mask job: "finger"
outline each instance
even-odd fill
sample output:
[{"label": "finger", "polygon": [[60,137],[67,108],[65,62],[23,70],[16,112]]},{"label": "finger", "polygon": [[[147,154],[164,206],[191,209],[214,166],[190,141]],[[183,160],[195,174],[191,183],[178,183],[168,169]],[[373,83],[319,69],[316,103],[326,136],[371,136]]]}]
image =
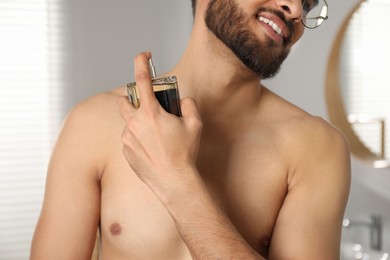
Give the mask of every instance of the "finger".
[{"label": "finger", "polygon": [[118,111],[122,118],[127,122],[130,118],[135,110],[136,110],[133,105],[129,102],[127,97],[125,96],[121,96],[117,98],[115,104]]},{"label": "finger", "polygon": [[184,119],[189,118],[193,119],[192,122],[201,124],[202,121],[201,118],[196,102],[193,98],[190,98],[186,97],[188,98],[183,98],[181,101],[181,106],[182,116]]},{"label": "finger", "polygon": [[141,105],[148,106],[157,102],[157,101],[154,95],[152,84],[149,67],[148,62],[151,57],[151,53],[145,52],[136,56],[134,60],[134,72],[141,103]]},{"label": "finger", "polygon": [[134,153],[137,149],[139,145],[138,139],[132,131],[126,125],[123,129],[121,137],[121,140],[124,147],[122,148],[128,150],[128,152],[132,152]]}]

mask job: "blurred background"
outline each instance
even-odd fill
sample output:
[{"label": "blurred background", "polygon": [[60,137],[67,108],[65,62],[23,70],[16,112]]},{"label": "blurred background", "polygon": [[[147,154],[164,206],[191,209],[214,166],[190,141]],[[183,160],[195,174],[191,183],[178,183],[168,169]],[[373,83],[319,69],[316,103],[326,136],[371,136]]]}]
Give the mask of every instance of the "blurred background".
[{"label": "blurred background", "polygon": [[[31,240],[43,199],[47,163],[62,121],[71,107],[87,97],[119,86],[133,80],[133,57],[139,52],[146,50],[152,51],[156,68],[161,73],[170,69],[178,60],[186,45],[192,27],[192,14],[190,0],[147,0],[139,1],[117,0],[28,0],[24,1],[0,0],[0,260],[28,259]],[[270,89],[312,114],[328,119],[325,95],[326,70],[330,52],[338,30],[345,17],[359,1],[355,0],[343,1],[329,0],[329,19],[317,30],[307,30],[300,42],[295,46],[277,78],[264,82]],[[353,178],[351,194],[345,217],[366,221],[372,214],[381,216],[383,229],[383,250],[390,250],[390,168],[378,169],[353,158],[352,164]],[[364,228],[344,229],[343,241],[369,245],[369,230]]]}]

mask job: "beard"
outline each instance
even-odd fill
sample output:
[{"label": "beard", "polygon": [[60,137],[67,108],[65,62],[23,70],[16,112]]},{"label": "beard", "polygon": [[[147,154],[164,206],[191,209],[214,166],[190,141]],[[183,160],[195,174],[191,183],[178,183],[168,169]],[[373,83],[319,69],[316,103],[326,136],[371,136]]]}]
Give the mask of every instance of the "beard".
[{"label": "beard", "polygon": [[[266,11],[271,12],[279,17],[289,28],[291,33],[289,38],[283,41],[283,49],[274,40],[267,36],[265,42],[261,42],[254,33],[248,29],[249,20],[237,4],[232,0],[210,0],[205,16],[205,22],[209,30],[231,50],[241,61],[245,66],[264,79],[272,78],[278,73],[283,62],[289,54],[289,50],[286,46],[291,40],[294,28],[291,22],[286,21],[283,13],[267,9]],[[259,11],[266,10],[261,8]]]}]

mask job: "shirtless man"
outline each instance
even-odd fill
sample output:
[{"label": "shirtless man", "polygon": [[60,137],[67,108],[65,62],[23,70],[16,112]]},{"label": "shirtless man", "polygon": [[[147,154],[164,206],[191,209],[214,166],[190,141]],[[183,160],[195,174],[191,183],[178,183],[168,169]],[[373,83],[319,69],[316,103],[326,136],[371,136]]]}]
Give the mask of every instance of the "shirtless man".
[{"label": "shirtless man", "polygon": [[159,105],[152,92],[147,63],[150,53],[143,53],[135,58],[135,75],[142,102],[141,107],[136,109],[127,101],[124,87],[91,98],[76,106],[68,116],[53,153],[48,171],[47,184],[43,208],[32,244],[31,259],[90,259],[99,226],[101,234],[101,259],[231,259],[338,259],[341,233],[341,224],[349,192],[350,178],[349,150],[342,135],[322,119],[312,116],[277,96],[261,84],[260,80],[274,75],[293,44],[301,37],[305,27],[301,20],[307,11],[300,0],[197,0],[192,34],[188,47],[177,65],[166,75],[177,75],[180,87],[183,118],[166,113]]}]

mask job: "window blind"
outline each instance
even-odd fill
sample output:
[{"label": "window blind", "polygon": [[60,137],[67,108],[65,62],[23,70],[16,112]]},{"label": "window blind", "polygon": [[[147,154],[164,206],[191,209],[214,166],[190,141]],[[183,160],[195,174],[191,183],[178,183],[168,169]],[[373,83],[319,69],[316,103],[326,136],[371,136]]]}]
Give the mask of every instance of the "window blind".
[{"label": "window blind", "polygon": [[61,92],[59,81],[60,72],[57,60],[59,54],[58,30],[52,28],[57,25],[55,8],[59,7],[54,0],[0,0],[0,260],[23,259],[28,259],[33,232],[40,212],[43,197],[47,165],[54,137],[58,130],[58,125],[62,118],[60,102],[56,102]]},{"label": "window blind", "polygon": [[[389,1],[381,0],[369,0],[363,2],[350,21],[344,40],[341,62],[341,84],[343,91],[343,95],[347,110],[356,133],[367,147],[376,154],[380,155],[382,138],[384,138],[384,152],[387,159],[390,158],[390,77],[388,64],[390,57],[390,37],[386,32],[390,24],[389,13],[390,15],[390,5]],[[381,121],[385,122],[384,137],[381,136]]]}]

